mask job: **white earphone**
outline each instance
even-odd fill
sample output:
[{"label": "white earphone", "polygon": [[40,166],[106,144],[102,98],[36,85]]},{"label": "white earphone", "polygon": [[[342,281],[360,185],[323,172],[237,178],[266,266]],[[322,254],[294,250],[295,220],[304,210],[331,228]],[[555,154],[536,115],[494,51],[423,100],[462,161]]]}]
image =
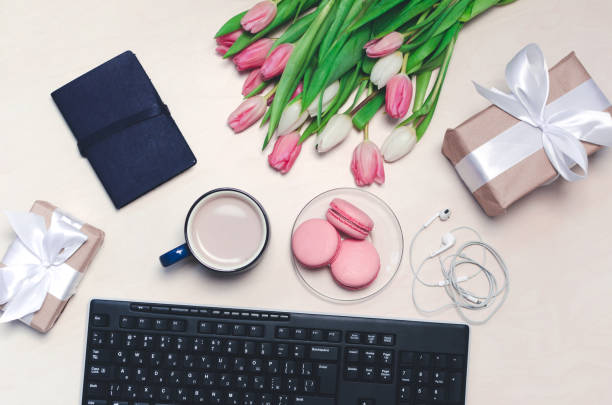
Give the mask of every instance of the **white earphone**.
[{"label": "white earphone", "polygon": [[[503,260],[497,251],[483,241],[479,233],[474,229],[464,226],[453,229],[442,236],[441,241],[441,246],[423,260],[416,270],[413,264],[413,252],[414,244],[419,234],[434,222],[438,218],[442,221],[449,220],[451,212],[448,208],[437,213],[426,222],[422,226],[414,236],[410,244],[409,261],[414,278],[412,286],[412,299],[415,306],[421,313],[430,313],[449,308],[456,308],[460,316],[467,322],[471,324],[482,324],[489,320],[505,301],[509,290],[509,281],[508,270]],[[417,282],[426,287],[443,287],[452,302],[434,309],[423,309],[418,305],[415,294],[415,289]],[[434,283],[424,281],[420,276],[421,271],[426,263],[437,256],[444,279]],[[462,287],[461,283],[471,280],[479,275],[483,276],[489,284],[488,295],[480,296],[473,292]],[[475,234],[479,240],[467,242],[460,246],[455,253],[442,258],[441,254],[452,248],[457,243],[454,233],[461,230],[466,230]],[[485,266],[487,252],[494,257],[500,268],[504,279],[503,286],[498,289],[496,276]],[[491,307],[496,298],[501,295],[501,300],[483,320],[475,320],[469,319],[462,310],[477,310]],[[481,262],[475,260],[466,255],[465,250],[472,246],[479,246],[483,248],[483,257]],[[476,267],[476,271],[469,275],[457,276],[456,268],[462,265],[470,265]]]}]

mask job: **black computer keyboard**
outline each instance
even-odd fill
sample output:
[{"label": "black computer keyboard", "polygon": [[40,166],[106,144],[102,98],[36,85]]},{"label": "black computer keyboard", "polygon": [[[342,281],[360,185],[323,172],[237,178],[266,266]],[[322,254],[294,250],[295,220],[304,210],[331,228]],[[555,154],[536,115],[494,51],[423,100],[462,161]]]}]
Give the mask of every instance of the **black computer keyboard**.
[{"label": "black computer keyboard", "polygon": [[82,405],[224,404],[231,405],[381,405],[464,404],[469,331],[466,325],[447,324],[241,309],[93,300],[90,308]]}]

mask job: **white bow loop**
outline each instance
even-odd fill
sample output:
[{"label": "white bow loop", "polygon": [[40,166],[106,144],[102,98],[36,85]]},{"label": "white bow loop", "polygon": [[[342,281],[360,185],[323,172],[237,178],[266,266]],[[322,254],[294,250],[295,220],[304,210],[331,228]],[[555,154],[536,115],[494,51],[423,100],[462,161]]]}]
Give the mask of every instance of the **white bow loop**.
[{"label": "white bow loop", "polygon": [[[599,145],[612,146],[612,117],[607,112],[587,110],[564,110],[551,115],[547,113],[547,103],[549,92],[549,79],[547,66],[541,49],[535,44],[530,44],[521,50],[506,66],[506,80],[512,94],[505,93],[497,89],[487,89],[475,83],[476,90],[484,97],[509,114],[522,121],[541,130],[542,145],[551,163],[561,177],[569,181],[574,181],[586,176],[588,171],[588,159],[584,147],[580,141],[585,141]],[[572,170],[575,165],[582,169],[583,175]]]},{"label": "white bow loop", "polygon": [[5,212],[9,222],[18,237],[3,260],[6,267],[0,268],[0,304],[6,304],[0,322],[6,322],[26,316],[39,310],[53,283],[68,284],[62,287],[71,294],[76,271],[65,264],[66,260],[74,254],[83,244],[88,237],[73,225],[63,220],[63,215],[55,211],[52,215],[49,229],[46,228],[44,218],[32,213]]}]

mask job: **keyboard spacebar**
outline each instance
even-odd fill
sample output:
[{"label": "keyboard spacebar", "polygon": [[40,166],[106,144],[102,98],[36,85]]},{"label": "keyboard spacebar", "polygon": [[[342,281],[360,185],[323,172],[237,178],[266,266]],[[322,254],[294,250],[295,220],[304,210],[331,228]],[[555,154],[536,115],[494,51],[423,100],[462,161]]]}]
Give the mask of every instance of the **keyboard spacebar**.
[{"label": "keyboard spacebar", "polygon": [[335,405],[335,398],[309,396],[299,395],[295,397],[295,404],[298,405]]}]

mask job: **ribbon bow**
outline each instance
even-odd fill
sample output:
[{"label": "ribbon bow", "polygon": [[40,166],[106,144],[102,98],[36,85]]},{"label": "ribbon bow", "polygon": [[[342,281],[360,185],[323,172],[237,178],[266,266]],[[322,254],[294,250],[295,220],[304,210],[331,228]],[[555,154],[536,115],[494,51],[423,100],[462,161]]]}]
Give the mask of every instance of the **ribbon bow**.
[{"label": "ribbon bow", "polygon": [[[588,162],[586,151],[580,141],[612,147],[612,118],[609,113],[602,111],[568,109],[551,113],[546,108],[549,92],[549,79],[547,66],[542,52],[538,45],[530,44],[521,50],[506,66],[506,81],[511,91],[510,95],[495,88],[487,89],[474,82],[478,92],[498,107],[521,121],[541,130],[543,147],[552,165],[563,178],[569,181],[574,181],[587,176]],[[572,170],[573,165],[578,165],[585,174],[580,174]]]},{"label": "ribbon bow", "polygon": [[58,299],[66,299],[74,293],[74,286],[78,283],[79,273],[64,263],[81,247],[88,237],[78,229],[56,210],[52,215],[49,230],[45,225],[44,217],[31,213],[22,213],[6,212],[9,223],[17,235],[17,239],[9,249],[3,261],[6,267],[0,268],[0,304],[7,304],[4,308],[4,313],[0,318],[0,322],[6,322],[24,317],[38,311],[41,307],[48,292],[60,291]]}]

